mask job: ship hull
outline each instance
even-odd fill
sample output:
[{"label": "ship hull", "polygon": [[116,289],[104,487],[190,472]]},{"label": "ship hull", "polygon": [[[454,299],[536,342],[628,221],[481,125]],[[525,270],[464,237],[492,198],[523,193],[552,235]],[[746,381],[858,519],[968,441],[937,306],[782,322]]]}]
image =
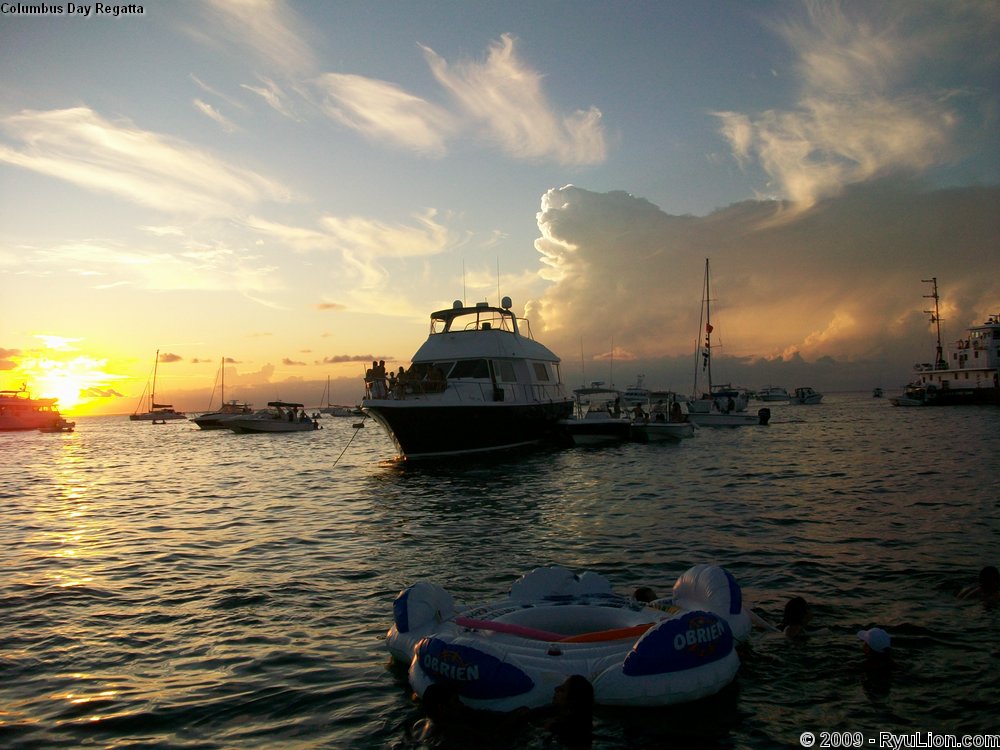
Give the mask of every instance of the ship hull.
[{"label": "ship hull", "polygon": [[544,403],[522,404],[490,403],[479,405],[442,405],[373,399],[363,403],[363,410],[380,424],[392,438],[401,457],[409,459],[423,459],[508,450],[537,444],[558,437],[557,421],[571,416],[573,404],[569,400]]}]

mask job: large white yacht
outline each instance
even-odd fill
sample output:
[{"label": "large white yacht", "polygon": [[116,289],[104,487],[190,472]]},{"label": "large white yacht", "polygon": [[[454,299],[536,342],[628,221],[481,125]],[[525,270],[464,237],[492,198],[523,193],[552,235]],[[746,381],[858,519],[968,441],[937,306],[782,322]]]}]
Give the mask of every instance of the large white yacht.
[{"label": "large white yacht", "polygon": [[557,434],[557,421],[570,416],[574,406],[561,381],[560,358],[533,338],[527,320],[512,313],[510,297],[504,297],[499,308],[482,301],[470,307],[456,300],[451,308],[431,313],[430,336],[413,356],[410,368],[387,378],[383,367],[375,366],[366,381],[366,396],[361,409],[381,424],[394,442],[401,458],[416,459],[489,452],[537,444]]}]

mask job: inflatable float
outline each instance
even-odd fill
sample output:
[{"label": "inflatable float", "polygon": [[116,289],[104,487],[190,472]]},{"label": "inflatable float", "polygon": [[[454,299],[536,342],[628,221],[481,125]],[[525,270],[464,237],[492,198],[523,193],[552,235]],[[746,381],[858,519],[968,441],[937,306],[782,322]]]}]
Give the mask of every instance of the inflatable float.
[{"label": "inflatable float", "polygon": [[554,689],[572,675],[583,675],[592,684],[596,704],[648,706],[678,704],[713,695],[732,682],[740,665],[734,644],[749,632],[749,620],[743,610],[739,586],[728,572],[716,566],[697,566],[678,578],[672,597],[647,604],[615,593],[606,578],[592,571],[577,575],[563,567],[538,568],[515,581],[506,599],[461,609],[445,589],[431,582],[418,582],[401,591],[393,603],[393,623],[386,640],[393,658],[409,666],[410,684],[420,697],[429,685],[440,681],[454,687],[463,703],[473,708],[504,712],[550,705]]}]

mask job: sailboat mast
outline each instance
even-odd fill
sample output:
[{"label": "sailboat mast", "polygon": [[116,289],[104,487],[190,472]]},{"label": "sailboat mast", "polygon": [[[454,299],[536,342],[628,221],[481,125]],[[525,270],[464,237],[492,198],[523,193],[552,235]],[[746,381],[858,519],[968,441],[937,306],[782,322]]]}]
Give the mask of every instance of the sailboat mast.
[{"label": "sailboat mast", "polygon": [[710,286],[709,259],[706,257],[705,282],[705,355],[707,366],[708,383],[709,387],[708,391],[711,395],[712,391],[711,346],[711,335],[713,328],[710,321]]},{"label": "sailboat mast", "polygon": [[936,346],[935,369],[946,369],[947,364],[944,360],[941,339],[939,307],[939,297],[936,276],[929,279],[924,279],[922,283],[931,283],[933,286],[933,291],[931,295],[922,295],[926,298],[932,298],[934,301],[934,310],[925,310],[924,313],[931,315],[931,322],[935,324],[936,328]]},{"label": "sailboat mast", "polygon": [[159,350],[157,350],[154,360],[154,370],[152,387],[150,397],[150,411],[153,411],[155,406],[155,395],[157,374],[159,355]]}]

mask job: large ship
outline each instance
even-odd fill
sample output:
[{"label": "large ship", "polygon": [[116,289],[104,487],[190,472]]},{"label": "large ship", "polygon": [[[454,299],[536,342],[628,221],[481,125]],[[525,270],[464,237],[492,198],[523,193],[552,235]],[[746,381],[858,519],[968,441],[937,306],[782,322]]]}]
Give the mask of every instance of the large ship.
[{"label": "large ship", "polygon": [[919,363],[914,366],[914,378],[905,388],[904,393],[891,399],[893,405],[904,406],[983,404],[1000,404],[1000,314],[991,314],[983,324],[970,326],[964,337],[952,342],[945,349],[941,340],[938,286],[936,277],[923,281],[932,284],[932,294],[924,296],[934,301],[934,310],[926,310],[937,329],[937,342],[934,363]]},{"label": "large ship", "polygon": [[57,398],[33,398],[23,386],[20,390],[0,390],[0,431],[41,430],[54,430],[64,423],[56,406]]},{"label": "large ship", "polygon": [[410,368],[386,375],[384,364],[376,362],[366,378],[366,396],[362,404],[362,410],[381,424],[394,442],[401,458],[417,459],[489,452],[537,444],[557,434],[557,421],[571,415],[574,403],[562,384],[559,357],[532,337],[528,321],[513,314],[510,297],[504,297],[499,308],[482,301],[470,307],[456,300],[451,308],[431,313],[430,336],[413,356]]}]

